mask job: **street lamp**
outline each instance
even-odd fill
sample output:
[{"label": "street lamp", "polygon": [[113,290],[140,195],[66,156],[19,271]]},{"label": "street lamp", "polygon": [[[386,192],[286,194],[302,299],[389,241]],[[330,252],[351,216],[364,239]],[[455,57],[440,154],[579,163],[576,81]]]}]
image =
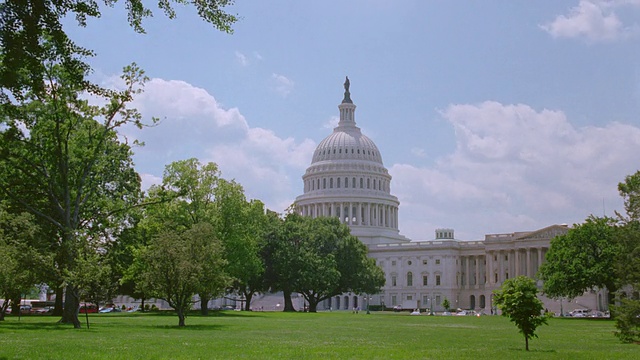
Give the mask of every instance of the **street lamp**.
[{"label": "street lamp", "polygon": [[433,298],[429,298],[430,308],[430,314],[428,315],[432,315],[430,316],[434,315],[433,308]]},{"label": "street lamp", "polygon": [[365,295],[365,300],[367,301],[367,305],[366,314],[370,314],[369,306],[370,302],[370,300],[373,298],[369,295]]}]

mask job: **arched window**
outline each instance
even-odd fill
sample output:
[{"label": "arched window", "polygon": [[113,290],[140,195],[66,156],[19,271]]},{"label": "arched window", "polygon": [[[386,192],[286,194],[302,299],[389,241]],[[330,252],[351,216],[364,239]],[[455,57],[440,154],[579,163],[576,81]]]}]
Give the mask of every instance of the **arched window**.
[{"label": "arched window", "polygon": [[340,178],[337,178],[337,188],[340,188],[341,187],[341,183]]},{"label": "arched window", "polygon": [[370,180],[368,177],[367,182],[367,189],[370,189]]},{"label": "arched window", "polygon": [[363,178],[360,178],[360,188],[363,188]]},{"label": "arched window", "polygon": [[413,286],[413,276],[412,272],[408,272],[407,275],[407,286]]},{"label": "arched window", "polygon": [[354,176],[352,179],[352,188],[355,188],[356,186],[356,179]]},{"label": "arched window", "polygon": [[345,188],[346,188],[350,187],[348,185],[348,179],[346,176],[344,179]]},{"label": "arched window", "polygon": [[326,189],[326,178],[323,178],[323,189]]},{"label": "arched window", "polygon": [[333,178],[330,178],[330,186],[329,184],[330,188],[333,188]]}]

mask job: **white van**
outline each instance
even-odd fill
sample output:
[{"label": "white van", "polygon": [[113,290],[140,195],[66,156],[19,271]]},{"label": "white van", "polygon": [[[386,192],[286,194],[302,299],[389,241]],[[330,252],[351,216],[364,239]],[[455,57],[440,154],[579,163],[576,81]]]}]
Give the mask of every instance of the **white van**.
[{"label": "white van", "polygon": [[573,317],[588,317],[591,310],[589,309],[575,309],[568,314]]}]

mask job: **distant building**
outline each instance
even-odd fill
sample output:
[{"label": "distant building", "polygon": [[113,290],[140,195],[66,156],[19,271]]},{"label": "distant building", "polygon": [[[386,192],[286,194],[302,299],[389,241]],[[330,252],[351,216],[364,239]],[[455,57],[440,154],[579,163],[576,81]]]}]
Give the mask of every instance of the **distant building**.
[{"label": "distant building", "polygon": [[[567,225],[553,225],[539,230],[487,235],[483,240],[467,241],[457,240],[453,229],[435,229],[435,239],[428,241],[413,241],[399,234],[398,217],[399,201],[391,192],[391,177],[383,164],[381,153],[373,141],[361,133],[355,122],[356,105],[352,102],[347,78],[343,102],[339,105],[340,119],[332,133],[319,143],[313,155],[311,164],[303,175],[304,193],[296,198],[295,205],[300,214],[311,217],[335,216],[350,227],[352,233],[368,246],[370,255],[385,272],[386,283],[381,293],[366,295],[344,294],[323,302],[318,308],[347,309],[366,305],[366,299],[372,304],[388,307],[417,308],[444,311],[442,304],[446,297],[453,308],[481,310],[488,314],[495,311],[492,299],[492,291],[500,287],[503,281],[513,276],[524,275],[534,278],[554,237],[567,232]],[[549,311],[557,312],[585,308],[602,311],[608,310],[606,291],[597,289],[576,299],[557,301],[540,296]]]}]

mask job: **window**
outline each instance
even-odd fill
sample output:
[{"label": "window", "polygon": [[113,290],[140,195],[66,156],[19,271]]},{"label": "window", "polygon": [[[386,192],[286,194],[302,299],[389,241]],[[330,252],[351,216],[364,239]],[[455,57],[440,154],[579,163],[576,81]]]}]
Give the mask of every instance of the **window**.
[{"label": "window", "polygon": [[392,281],[390,282],[392,283],[391,286],[395,286],[393,287],[397,286],[397,278],[394,274],[391,278]]},{"label": "window", "polygon": [[408,263],[409,266],[412,265],[412,261],[409,260]]},{"label": "window", "polygon": [[422,261],[423,265],[427,265],[428,263],[428,262],[426,259]]},{"label": "window", "polygon": [[354,176],[352,179],[352,188],[355,188],[356,186],[356,179]]},{"label": "window", "polygon": [[344,184],[345,188],[346,188],[350,187],[348,185],[348,179],[346,176],[344,179]]},{"label": "window", "polygon": [[507,273],[509,272],[505,273],[505,278],[508,279],[509,279],[509,273]]},{"label": "window", "polygon": [[397,304],[397,302],[396,295],[392,295],[391,298],[392,306],[398,305]]},{"label": "window", "polygon": [[428,304],[428,301],[429,299],[427,295],[423,295],[422,300],[422,304],[424,305]]},{"label": "window", "polygon": [[423,275],[423,286],[428,286],[428,277],[427,275]]},{"label": "window", "polygon": [[498,283],[498,274],[494,274],[494,280],[495,278],[494,282],[497,283]]},{"label": "window", "polygon": [[337,188],[340,188],[341,187],[341,183],[340,178],[337,178]]},{"label": "window", "polygon": [[333,188],[333,178],[330,178],[330,188]]},{"label": "window", "polygon": [[363,178],[360,178],[360,188],[363,188]]},{"label": "window", "polygon": [[323,178],[323,189],[326,189],[326,178]]},{"label": "window", "polygon": [[440,259],[436,259],[435,262],[436,265],[440,265]]},{"label": "window", "polygon": [[396,266],[396,261],[394,260],[391,262],[392,266]]},{"label": "window", "polygon": [[440,275],[436,275],[436,286],[440,286],[441,284],[441,279]]},{"label": "window", "polygon": [[436,297],[436,305],[439,305],[437,306],[441,305],[441,298],[438,294]]},{"label": "window", "polygon": [[384,261],[380,261],[379,264],[380,267],[384,267]]},{"label": "window", "polygon": [[367,188],[370,189],[370,179],[367,179]]},{"label": "window", "polygon": [[407,275],[407,286],[413,286],[413,277],[412,272],[408,272]]},{"label": "window", "polygon": [[408,301],[412,300],[413,296],[412,298],[412,295],[407,295],[407,300],[410,300]]}]

